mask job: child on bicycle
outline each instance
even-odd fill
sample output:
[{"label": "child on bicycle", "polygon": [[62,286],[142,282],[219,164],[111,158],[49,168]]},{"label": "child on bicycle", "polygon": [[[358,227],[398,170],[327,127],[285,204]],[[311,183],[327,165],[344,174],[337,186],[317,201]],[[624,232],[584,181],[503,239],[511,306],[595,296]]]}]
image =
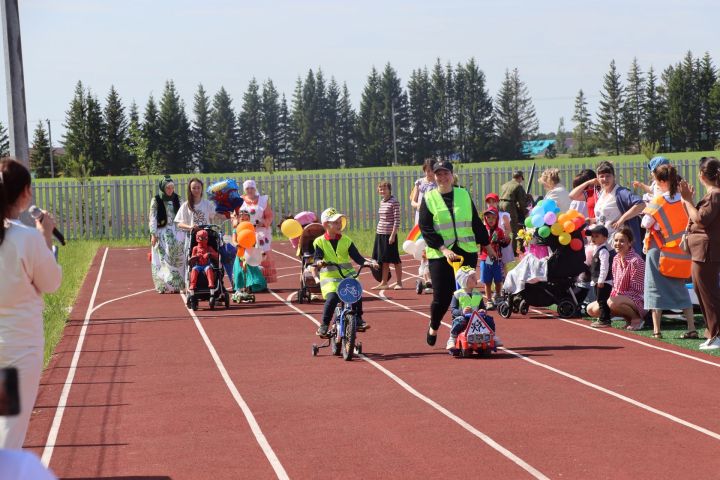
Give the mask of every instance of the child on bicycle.
[{"label": "child on bicycle", "polygon": [[[456,273],[456,280],[457,284],[460,288],[454,292],[450,307],[453,318],[453,322],[449,338],[446,345],[446,350],[452,350],[455,348],[457,337],[467,326],[469,320],[466,316],[478,310],[481,314],[485,314],[485,308],[482,291],[478,287],[478,278],[476,270],[469,266],[461,266]],[[495,332],[495,324],[492,317],[485,315],[482,317],[490,328]],[[495,346],[502,346],[503,344],[499,337],[495,334]]]},{"label": "child on bicycle", "polygon": [[[338,286],[343,277],[353,273],[351,258],[359,265],[377,268],[377,264],[367,260],[360,254],[355,245],[348,236],[341,234],[343,215],[333,208],[329,208],[321,213],[321,222],[325,230],[325,234],[315,239],[313,245],[315,249],[314,258],[315,262],[319,264],[319,281],[323,297],[325,301],[322,318],[322,322],[316,332],[319,337],[326,337],[333,313],[340,300],[337,291]],[[362,318],[362,299],[353,305],[357,316],[357,331],[364,331],[370,327]],[[341,266],[322,265],[322,262],[334,263]]]}]

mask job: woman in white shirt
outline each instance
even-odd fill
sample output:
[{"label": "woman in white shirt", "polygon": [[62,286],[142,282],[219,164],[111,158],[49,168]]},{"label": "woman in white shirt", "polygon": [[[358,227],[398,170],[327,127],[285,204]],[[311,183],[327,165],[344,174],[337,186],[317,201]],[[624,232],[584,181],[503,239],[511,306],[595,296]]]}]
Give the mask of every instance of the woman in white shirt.
[{"label": "woman in white shirt", "polygon": [[542,173],[538,180],[546,190],[545,198],[554,200],[561,212],[567,212],[570,208],[571,199],[568,192],[561,182],[559,174],[559,169],[555,168],[549,168],[542,172]]},{"label": "woman in white shirt", "polygon": [[0,290],[0,367],[17,367],[19,377],[21,412],[16,416],[0,416],[0,448],[18,449],[22,448],[32,409],[36,399],[44,360],[43,294],[53,292],[61,285],[62,272],[52,253],[52,232],[55,226],[53,216],[46,212],[35,223],[35,228],[25,226],[18,219],[22,211],[27,210],[32,199],[31,176],[27,169],[16,160],[7,159],[0,161],[0,276],[3,280],[3,286]]},{"label": "woman in white shirt", "polygon": [[[182,203],[174,219],[174,222],[180,230],[186,232],[186,243],[185,247],[187,252],[192,237],[191,233],[196,226],[210,224],[221,215],[216,212],[215,205],[210,201],[203,198],[204,183],[198,178],[192,178],[188,184],[187,189],[187,201]],[[228,242],[219,251],[224,268],[232,286],[233,264],[236,253],[235,247]]]}]

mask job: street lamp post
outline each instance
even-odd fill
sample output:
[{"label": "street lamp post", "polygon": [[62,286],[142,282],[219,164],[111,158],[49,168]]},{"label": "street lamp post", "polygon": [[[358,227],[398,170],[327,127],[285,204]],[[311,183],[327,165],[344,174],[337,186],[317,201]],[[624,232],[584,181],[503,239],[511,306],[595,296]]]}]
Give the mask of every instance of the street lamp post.
[{"label": "street lamp post", "polygon": [[394,157],[394,161],[393,165],[396,166],[398,165],[397,155],[396,134],[395,114],[394,105],[394,100],[391,100],[391,109],[392,123],[393,145]]},{"label": "street lamp post", "polygon": [[48,128],[49,144],[50,168],[51,166],[51,178],[54,178],[54,162],[53,147],[52,143],[51,124],[49,119],[46,119],[47,124]]}]

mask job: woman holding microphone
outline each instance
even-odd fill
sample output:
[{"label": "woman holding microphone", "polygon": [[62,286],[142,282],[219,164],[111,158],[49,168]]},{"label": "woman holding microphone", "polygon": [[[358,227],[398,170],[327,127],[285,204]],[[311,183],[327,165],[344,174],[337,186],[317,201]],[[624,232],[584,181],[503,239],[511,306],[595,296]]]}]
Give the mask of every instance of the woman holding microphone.
[{"label": "woman holding microphone", "polygon": [[0,416],[0,448],[18,449],[22,447],[37,394],[44,361],[43,294],[54,292],[60,285],[63,274],[52,253],[52,233],[56,223],[51,214],[44,212],[40,219],[35,219],[35,228],[26,226],[19,221],[20,214],[29,208],[32,199],[31,178],[29,171],[20,163],[11,159],[2,159],[0,163],[0,276],[3,280],[3,286],[0,290],[0,367],[13,367],[18,370],[21,408],[20,414],[16,416]]}]

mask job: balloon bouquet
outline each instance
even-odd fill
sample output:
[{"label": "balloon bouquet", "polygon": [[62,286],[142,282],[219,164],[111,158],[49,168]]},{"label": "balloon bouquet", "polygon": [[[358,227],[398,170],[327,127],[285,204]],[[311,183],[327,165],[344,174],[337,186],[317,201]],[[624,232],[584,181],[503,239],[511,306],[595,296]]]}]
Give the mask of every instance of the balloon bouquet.
[{"label": "balloon bouquet", "polygon": [[208,199],[214,203],[216,207],[216,212],[224,214],[228,218],[232,212],[236,211],[243,204],[243,200],[239,192],[237,182],[231,178],[214,183],[207,188],[207,193]]},{"label": "balloon bouquet", "polygon": [[[518,237],[522,238],[526,246],[536,239],[538,244],[544,246],[558,244],[562,246],[567,246],[574,251],[579,251],[583,249],[585,236],[584,227],[586,223],[586,218],[576,210],[571,209],[561,214],[556,202],[552,199],[546,199],[540,201],[530,212],[525,221],[525,229],[521,229],[518,233]],[[580,232],[579,239],[577,234],[573,237],[573,232]],[[535,255],[540,257],[547,255]]]},{"label": "balloon bouquet", "polygon": [[257,236],[253,224],[248,221],[240,221],[235,229],[235,240],[238,246],[233,273],[234,271],[234,283],[236,291],[232,298],[236,303],[245,302],[255,302],[255,297],[254,293],[267,289],[267,284],[259,266],[262,260],[262,249],[257,246]]}]

